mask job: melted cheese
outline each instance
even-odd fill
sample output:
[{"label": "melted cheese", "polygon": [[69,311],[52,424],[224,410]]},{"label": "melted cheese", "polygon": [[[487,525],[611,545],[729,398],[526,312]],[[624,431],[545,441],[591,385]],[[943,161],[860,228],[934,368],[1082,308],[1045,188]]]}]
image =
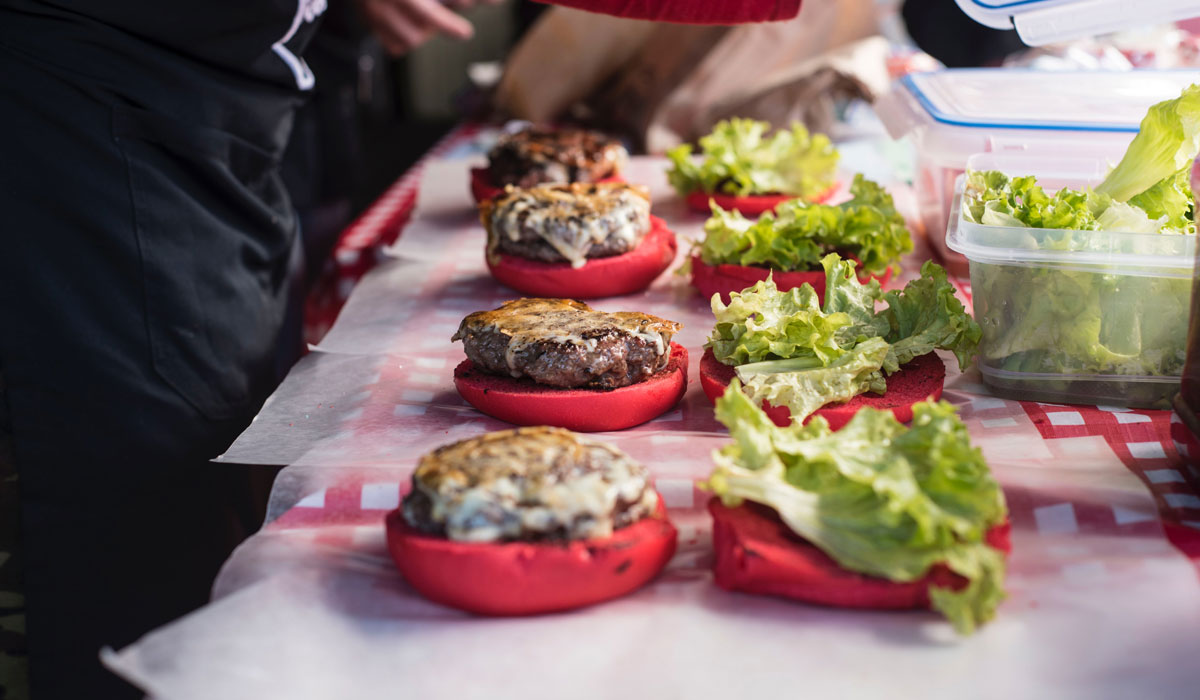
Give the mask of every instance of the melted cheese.
[{"label": "melted cheese", "polygon": [[575,300],[533,298],[506,302],[496,310],[471,313],[462,322],[451,340],[461,340],[469,329],[498,331],[510,337],[506,352],[506,361],[513,376],[520,376],[520,372],[516,367],[515,356],[529,345],[542,341],[573,344],[594,352],[598,343],[596,331],[612,328],[653,344],[659,357],[668,351],[672,337],[682,328],[681,324],[639,312],[619,312],[609,313],[591,309],[588,305]]},{"label": "melted cheese", "polygon": [[553,248],[575,268],[583,267],[592,246],[611,240],[622,242],[627,250],[633,249],[650,228],[648,192],[642,187],[619,183],[543,185],[525,189],[507,188],[505,194],[481,205],[481,217],[489,235],[489,255],[494,255],[502,237],[514,242],[521,239],[523,232],[531,231]]},{"label": "melted cheese", "polygon": [[568,539],[608,538],[615,530],[614,513],[626,509],[635,520],[652,514],[657,506],[657,495],[650,485],[647,470],[615,447],[558,428],[537,427],[495,432],[442,447],[421,459],[413,478],[414,486],[430,500],[430,520],[443,526],[449,539],[479,542],[521,538],[530,534],[564,533]]}]

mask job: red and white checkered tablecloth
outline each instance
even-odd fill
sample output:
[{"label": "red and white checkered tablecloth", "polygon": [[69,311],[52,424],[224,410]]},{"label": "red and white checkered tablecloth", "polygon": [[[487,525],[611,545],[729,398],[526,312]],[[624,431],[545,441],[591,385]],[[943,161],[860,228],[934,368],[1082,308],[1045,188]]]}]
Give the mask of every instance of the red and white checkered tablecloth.
[{"label": "red and white checkered tablecloth", "polygon": [[421,175],[428,163],[473,138],[480,130],[479,125],[467,123],[452,129],[415,164],[400,177],[365,211],[343,230],[325,267],[306,301],[304,335],[308,343],[317,345],[330,328],[359,280],[381,261],[382,250],[397,239],[414,210]]},{"label": "red and white checkered tablecloth", "polygon": [[[1200,558],[1200,476],[1180,455],[1188,452],[1187,435],[1170,412],[1008,401],[989,396],[985,387],[966,378],[948,389],[947,397],[959,404],[975,441],[1006,455],[1026,440],[1030,446],[1028,463],[1055,466],[1114,458],[1139,480],[1154,502],[1155,513],[1088,494],[1028,488],[1019,483],[1005,484],[1014,523],[1035,532],[1062,533],[1078,528],[1124,536],[1157,529],[1198,567]],[[420,170],[434,157],[475,136],[477,129],[469,126],[455,130],[346,231],[335,255],[341,277],[331,285],[339,293],[314,300],[313,331],[326,330],[356,281],[378,261],[378,252],[396,239],[415,202]],[[437,353],[382,365],[374,386],[347,420],[345,436],[352,441],[356,430],[364,431],[398,419],[431,418],[440,411],[461,412],[465,408],[451,405],[432,388],[450,367],[442,342]],[[347,474],[346,480],[305,495],[268,527],[274,530],[307,529],[333,544],[348,535],[342,527],[321,531],[325,525],[378,525],[383,513],[399,504],[401,481],[366,481]],[[639,429],[658,442],[650,447],[654,456],[672,451],[673,431],[697,435],[686,459],[703,460],[721,433],[704,401],[692,391],[680,409],[645,427],[616,436],[639,450]],[[450,255],[434,269],[426,286],[446,303],[488,293],[486,279],[464,281],[461,276],[479,261]],[[669,468],[659,476],[659,485],[676,514],[702,519],[704,495],[693,490],[693,476]],[[462,314],[457,308],[431,309],[425,324],[449,329]],[[678,300],[649,296],[641,302],[653,313]],[[969,304],[972,294],[968,280],[952,280]]]}]

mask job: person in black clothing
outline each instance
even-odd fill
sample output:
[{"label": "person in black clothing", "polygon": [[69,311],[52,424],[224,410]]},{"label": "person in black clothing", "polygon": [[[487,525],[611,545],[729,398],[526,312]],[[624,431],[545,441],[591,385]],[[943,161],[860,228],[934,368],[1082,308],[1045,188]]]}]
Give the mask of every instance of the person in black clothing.
[{"label": "person in black clothing", "polygon": [[[294,112],[315,80],[301,56],[327,1],[0,0],[0,356],[0,504],[8,503],[19,476],[21,552],[32,695],[35,699],[140,697],[97,662],[102,645],[118,647],[206,602],[212,580],[233,546],[254,528],[247,470],[208,463],[245,427],[300,351],[298,281],[303,267],[295,216],[278,170]],[[369,22],[392,51],[410,48],[436,32],[469,37],[471,25],[434,0],[358,0]],[[21,600],[15,593],[0,590],[0,623]],[[0,670],[11,669],[12,656],[4,655]],[[15,559],[0,551],[0,567]]]}]

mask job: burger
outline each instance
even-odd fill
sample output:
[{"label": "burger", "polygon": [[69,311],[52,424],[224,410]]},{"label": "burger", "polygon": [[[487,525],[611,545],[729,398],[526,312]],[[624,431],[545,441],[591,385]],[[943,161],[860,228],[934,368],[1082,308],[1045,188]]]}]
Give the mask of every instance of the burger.
[{"label": "burger", "polygon": [[487,232],[487,265],[492,275],[501,283],[526,295],[583,299],[625,295],[646,289],[674,260],[678,249],[675,237],[662,220],[650,214],[649,192],[643,187],[619,183],[598,184],[539,185],[524,189],[506,188],[504,192],[480,204],[480,218]]},{"label": "burger", "polygon": [[589,605],[630,593],[654,578],[674,555],[677,535],[644,467],[616,448],[558,428],[530,427],[485,434],[438,448],[420,460],[401,505],[385,518],[389,552],[407,583],[430,600],[475,614],[507,616],[546,613]]},{"label": "burger", "polygon": [[462,340],[466,358],[454,371],[454,384],[462,397],[481,412],[517,425],[551,425],[588,432],[624,429],[650,420],[671,409],[682,397],[686,389],[688,354],[683,347],[671,341],[682,325],[640,312],[608,313],[591,309],[586,303],[568,299],[526,298],[508,302],[493,310],[473,313],[464,318],[452,341]]},{"label": "burger", "polygon": [[572,128],[554,129],[531,127],[502,135],[488,154],[489,165],[485,168],[474,168],[471,172],[471,191],[477,202],[491,198],[510,185],[521,188],[547,183],[577,183],[620,182],[620,173],[628,159],[628,153],[618,140],[598,132]]}]

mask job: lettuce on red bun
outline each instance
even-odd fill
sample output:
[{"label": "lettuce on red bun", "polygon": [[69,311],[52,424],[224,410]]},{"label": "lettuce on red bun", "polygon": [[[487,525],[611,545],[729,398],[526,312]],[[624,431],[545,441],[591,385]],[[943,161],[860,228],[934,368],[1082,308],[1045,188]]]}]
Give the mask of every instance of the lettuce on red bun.
[{"label": "lettuce on red bun", "polygon": [[717,418],[729,428],[733,443],[713,453],[715,468],[704,486],[720,498],[709,506],[713,517],[714,572],[716,584],[726,589],[781,596],[818,604],[862,608],[909,608],[930,606],[945,616],[960,633],[967,634],[992,618],[1004,597],[1005,557],[1009,550],[1007,510],[1003,493],[950,403],[926,402],[916,404],[911,428],[903,425],[888,412],[865,407],[836,433],[820,416],[806,425],[777,426],[735,383],[716,403]]},{"label": "lettuce on red bun", "polygon": [[903,218],[895,209],[891,196],[879,185],[856,175],[850,189],[851,199],[838,205],[811,204],[796,200],[781,204],[776,209],[751,220],[714,202],[711,216],[705,224],[705,237],[693,246],[689,262],[693,286],[707,298],[718,292],[727,303],[728,295],[772,274],[779,289],[786,290],[808,282],[821,294],[824,283],[820,261],[826,255],[834,252],[855,262],[858,275],[864,279],[875,278],[883,285],[897,268],[900,258],[912,249],[911,237]]},{"label": "lettuce on red bun", "polygon": [[488,154],[488,167],[471,169],[471,191],[476,201],[481,202],[500,194],[506,186],[525,187],[549,183],[570,183],[621,182],[620,174],[628,159],[628,153],[618,140],[598,132],[574,128],[547,128],[531,126],[521,130],[501,135]]},{"label": "lettuce on red bun", "polygon": [[519,425],[551,425],[587,432],[619,430],[649,421],[673,408],[683,396],[687,382],[687,350],[671,341],[682,325],[640,312],[609,313],[593,310],[582,302],[565,299],[523,299],[509,302],[492,311],[471,313],[463,320],[452,340],[462,340],[467,359],[455,369],[454,383],[461,396],[483,413]]},{"label": "lettuce on red bun", "polygon": [[406,581],[422,595],[438,603],[477,614],[499,616],[532,615],[583,607],[630,593],[654,578],[674,555],[677,536],[645,468],[614,447],[557,428],[535,427],[496,432],[446,445],[423,457],[412,476],[412,487],[399,508],[386,517],[388,551]]},{"label": "lettuce on red bun", "polygon": [[648,191],[642,187],[623,184],[542,185],[526,189],[507,188],[504,193],[480,204],[481,220],[488,234],[487,262],[490,273],[503,284],[527,295],[586,299],[625,295],[645,290],[674,260],[678,249],[675,237],[662,220],[651,215]]},{"label": "lettuce on red bun", "polygon": [[797,198],[810,202],[825,201],[836,188],[836,172],[839,155],[829,138],[823,134],[810,134],[803,124],[795,122],[787,129],[781,129],[767,136],[772,126],[766,122],[736,118],[717,123],[711,133],[699,139],[700,158],[693,158],[690,144],[682,144],[666,153],[672,164],[668,174],[669,181],[693,209],[702,213],[708,213],[711,198],[723,208],[755,216],[771,210],[783,202]]},{"label": "lettuce on red bun", "polygon": [[[968,366],[975,354],[982,331],[956,297],[942,267],[926,261],[919,276],[900,290],[883,293],[875,280],[862,284],[857,278],[854,263],[831,254],[822,260],[826,284],[823,304],[810,284],[782,292],[769,279],[733,295],[728,305],[714,295],[711,306],[716,320],[701,367],[701,382],[709,398],[715,400],[736,377],[740,390],[765,409],[780,426],[803,421],[819,410],[835,429],[843,425],[863,406],[890,410],[901,422],[911,418],[913,404],[941,396],[946,369],[934,349],[954,351],[961,368]],[[887,309],[876,313],[875,304],[885,301]]]}]

